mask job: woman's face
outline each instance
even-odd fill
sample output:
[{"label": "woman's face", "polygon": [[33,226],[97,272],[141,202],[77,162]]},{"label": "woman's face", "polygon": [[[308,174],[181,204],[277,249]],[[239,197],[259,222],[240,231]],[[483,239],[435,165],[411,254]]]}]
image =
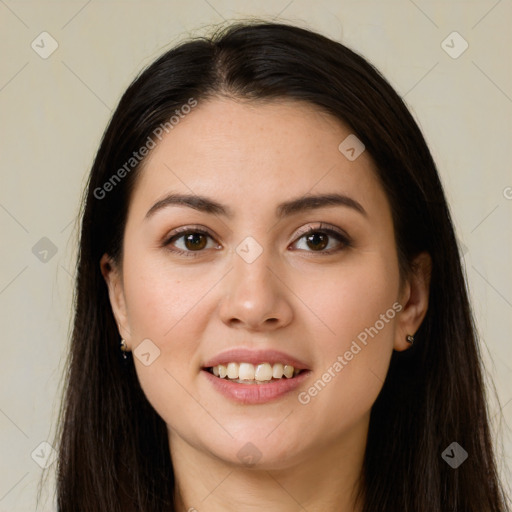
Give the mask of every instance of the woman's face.
[{"label": "woman's face", "polygon": [[[254,461],[267,468],[285,468],[366,433],[370,410],[383,384],[393,349],[406,349],[405,335],[417,328],[420,320],[409,313],[410,285],[400,287],[396,246],[389,204],[375,174],[370,156],[352,138],[341,144],[352,132],[338,121],[308,105],[295,102],[243,103],[224,98],[198,104],[152,149],[137,180],[130,203],[124,237],[122,267],[109,266],[106,255],[101,262],[120,332],[134,354],[134,362],[140,383],[149,401],[168,426],[172,450],[173,442],[236,464]],[[265,383],[227,381],[206,368],[222,363],[253,363],[228,366],[232,376],[250,379],[254,370],[262,380],[283,372],[280,363],[303,369],[299,376],[276,378]]]}]

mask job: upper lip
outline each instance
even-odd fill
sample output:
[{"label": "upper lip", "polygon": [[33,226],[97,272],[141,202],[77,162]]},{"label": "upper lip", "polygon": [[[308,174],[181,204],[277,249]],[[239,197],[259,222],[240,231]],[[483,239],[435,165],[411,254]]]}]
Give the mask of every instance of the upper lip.
[{"label": "upper lip", "polygon": [[271,364],[280,363],[293,366],[296,369],[305,370],[309,370],[308,366],[303,362],[292,356],[283,352],[275,350],[253,350],[245,348],[237,348],[228,350],[220,353],[204,363],[203,368],[210,368],[221,364],[225,364],[232,362],[257,364],[262,363],[267,363]]}]

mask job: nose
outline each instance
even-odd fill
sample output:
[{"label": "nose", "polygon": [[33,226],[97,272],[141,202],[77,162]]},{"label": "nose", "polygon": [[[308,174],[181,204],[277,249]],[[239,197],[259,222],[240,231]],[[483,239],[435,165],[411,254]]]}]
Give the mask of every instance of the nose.
[{"label": "nose", "polygon": [[284,327],[290,323],[293,317],[293,310],[290,301],[291,291],[287,288],[284,275],[280,276],[276,270],[270,268],[268,259],[264,251],[255,261],[248,263],[236,254],[233,255],[233,269],[226,277],[219,307],[219,313],[223,322],[230,327],[243,328],[252,331],[269,331]]}]

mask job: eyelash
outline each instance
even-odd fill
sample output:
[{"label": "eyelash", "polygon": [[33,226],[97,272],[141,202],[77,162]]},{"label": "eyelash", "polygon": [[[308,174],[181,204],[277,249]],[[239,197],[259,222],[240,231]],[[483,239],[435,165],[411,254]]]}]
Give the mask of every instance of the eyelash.
[{"label": "eyelash", "polygon": [[[336,239],[342,244],[341,248],[317,251],[306,251],[314,254],[325,255],[329,255],[347,248],[351,247],[352,243],[349,237],[345,234],[327,226],[327,225],[321,223],[317,228],[309,227],[298,232],[296,241],[300,240],[311,234],[316,233],[325,234]],[[163,246],[168,247],[175,241],[189,234],[200,234],[208,237],[212,239],[214,238],[210,232],[202,228],[193,226],[191,227],[178,228],[173,233],[173,234],[164,241]],[[196,257],[200,256],[204,249],[196,251],[184,250],[173,248],[169,248],[170,251],[186,257]]]}]

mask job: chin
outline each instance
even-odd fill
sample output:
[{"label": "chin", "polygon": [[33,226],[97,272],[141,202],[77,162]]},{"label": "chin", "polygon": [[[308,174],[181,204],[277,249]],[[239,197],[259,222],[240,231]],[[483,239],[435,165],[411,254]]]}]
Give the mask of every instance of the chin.
[{"label": "chin", "polygon": [[[304,439],[298,439],[297,442],[292,442],[289,436],[286,440],[286,437],[277,435],[272,439],[275,433],[268,435],[265,429],[265,433],[261,433],[253,435],[246,431],[245,435],[235,436],[235,439],[223,444],[210,447],[210,453],[220,460],[229,465],[239,468],[266,470],[283,470],[292,466],[300,459],[303,452],[304,444]],[[296,447],[300,444],[300,448]]]}]

